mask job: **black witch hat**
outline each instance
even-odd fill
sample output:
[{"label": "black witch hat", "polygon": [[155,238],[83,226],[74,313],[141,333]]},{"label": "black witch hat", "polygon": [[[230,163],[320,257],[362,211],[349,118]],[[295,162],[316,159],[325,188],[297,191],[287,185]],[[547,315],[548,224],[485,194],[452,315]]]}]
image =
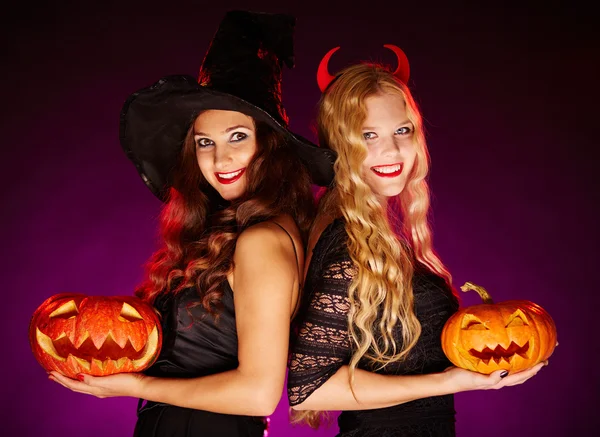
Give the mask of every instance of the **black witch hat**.
[{"label": "black witch hat", "polygon": [[133,94],[126,101],[121,112],[120,131],[120,141],[125,152],[135,165],[145,183],[157,197],[164,201],[172,180],[172,173],[178,164],[184,139],[191,124],[200,112],[207,109],[231,110],[241,112],[267,124],[286,138],[288,144],[305,164],[315,185],[328,186],[333,179],[334,152],[317,146],[304,138],[288,130],[288,120],[281,101],[281,81],[283,63],[290,69],[294,66],[293,45],[294,17],[287,15],[232,11],[227,13],[214,37],[202,64],[198,81],[192,76],[181,75],[164,77],[156,83]]}]

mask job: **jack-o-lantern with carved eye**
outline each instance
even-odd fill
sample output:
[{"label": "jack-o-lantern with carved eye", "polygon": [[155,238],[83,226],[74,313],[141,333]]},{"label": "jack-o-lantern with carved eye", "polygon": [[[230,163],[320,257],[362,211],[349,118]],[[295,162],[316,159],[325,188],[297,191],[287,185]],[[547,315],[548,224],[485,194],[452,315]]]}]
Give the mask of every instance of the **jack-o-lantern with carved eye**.
[{"label": "jack-o-lantern with carved eye", "polygon": [[516,372],[528,369],[550,357],[556,345],[557,335],[555,324],[549,314],[537,304],[523,300],[513,300],[494,304],[490,296],[484,288],[468,282],[461,287],[461,291],[476,290],[480,295],[485,303],[464,308],[449,318],[443,329],[441,341],[443,350],[450,361],[458,367],[485,374],[489,374],[500,369]]},{"label": "jack-o-lantern with carved eye", "polygon": [[33,314],[29,327],[29,339],[31,348],[36,359],[47,371],[54,370],[74,379],[79,373],[101,376],[126,372],[139,372],[150,366],[158,357],[162,343],[162,334],[160,322],[157,314],[151,306],[134,296],[88,296],[81,294],[62,293],[48,298]]}]

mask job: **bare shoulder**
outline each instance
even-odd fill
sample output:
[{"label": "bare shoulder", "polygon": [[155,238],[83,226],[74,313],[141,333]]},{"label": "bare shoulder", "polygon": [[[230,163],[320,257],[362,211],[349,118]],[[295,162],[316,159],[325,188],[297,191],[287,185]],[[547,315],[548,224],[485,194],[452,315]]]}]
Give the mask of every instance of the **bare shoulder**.
[{"label": "bare shoulder", "polygon": [[[293,219],[287,215],[281,215],[269,220],[258,223],[247,228],[238,236],[236,247],[236,256],[240,252],[244,253],[249,249],[255,254],[281,255],[283,253],[287,253],[295,248],[302,251],[302,241],[298,227]],[[294,247],[291,246],[290,236],[294,243]]]}]

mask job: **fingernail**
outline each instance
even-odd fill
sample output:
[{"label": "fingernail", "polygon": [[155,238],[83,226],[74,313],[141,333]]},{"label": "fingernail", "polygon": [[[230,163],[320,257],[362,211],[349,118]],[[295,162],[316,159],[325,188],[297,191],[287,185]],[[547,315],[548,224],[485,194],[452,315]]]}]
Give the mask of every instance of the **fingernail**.
[{"label": "fingernail", "polygon": [[84,375],[82,374],[77,374],[76,376],[79,381],[84,381]]},{"label": "fingernail", "polygon": [[507,376],[508,375],[508,371],[506,370],[504,370],[500,375],[501,378],[503,378]]}]

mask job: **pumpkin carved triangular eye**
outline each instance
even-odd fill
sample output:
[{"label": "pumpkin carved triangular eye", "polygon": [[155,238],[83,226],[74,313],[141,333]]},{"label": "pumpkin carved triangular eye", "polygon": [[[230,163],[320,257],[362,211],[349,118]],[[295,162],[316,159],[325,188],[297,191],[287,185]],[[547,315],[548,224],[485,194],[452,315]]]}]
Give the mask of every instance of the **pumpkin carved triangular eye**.
[{"label": "pumpkin carved triangular eye", "polygon": [[528,322],[527,318],[523,312],[519,309],[518,309],[511,315],[507,324],[506,327],[507,328],[519,326],[528,326]]},{"label": "pumpkin carved triangular eye", "polygon": [[77,306],[74,300],[72,300],[62,305],[51,313],[48,318],[54,318],[69,319],[77,316],[79,312],[78,311]]},{"label": "pumpkin carved triangular eye", "polygon": [[142,317],[137,310],[130,305],[126,303],[123,303],[122,309],[120,313],[120,318],[126,320],[124,321],[132,322],[140,320],[142,320]]},{"label": "pumpkin carved triangular eye", "polygon": [[463,317],[461,325],[461,329],[466,330],[488,330],[484,323],[475,316],[471,314],[467,314]]}]

